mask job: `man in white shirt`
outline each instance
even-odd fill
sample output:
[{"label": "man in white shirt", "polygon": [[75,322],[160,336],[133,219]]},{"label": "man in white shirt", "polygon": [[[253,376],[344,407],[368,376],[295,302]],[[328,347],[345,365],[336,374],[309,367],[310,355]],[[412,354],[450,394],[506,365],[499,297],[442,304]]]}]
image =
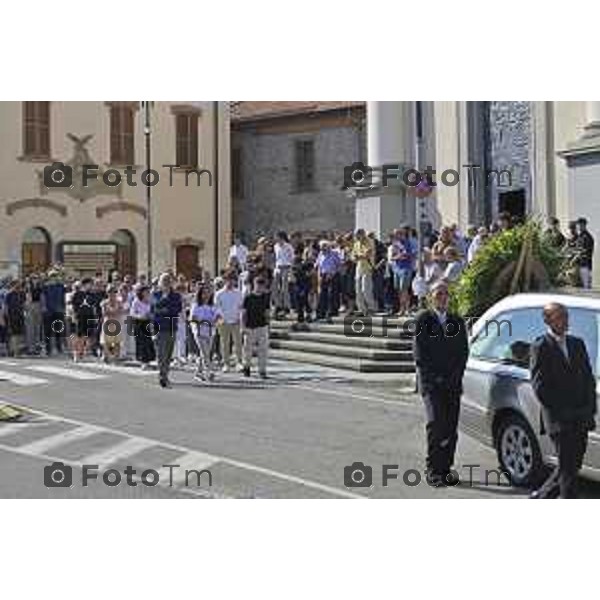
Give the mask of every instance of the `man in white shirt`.
[{"label": "man in white shirt", "polygon": [[237,259],[239,265],[241,270],[245,270],[246,266],[247,259],[248,253],[248,249],[242,242],[240,236],[236,235],[234,239],[234,243],[231,247],[229,251],[229,258],[233,258]]},{"label": "man in white shirt", "polygon": [[282,313],[288,313],[290,308],[289,281],[290,273],[294,258],[294,247],[290,244],[286,231],[279,231],[276,237],[276,242],[274,246],[275,259],[274,280],[273,290],[275,311],[277,316]]},{"label": "man in white shirt", "polygon": [[480,227],[477,232],[477,234],[472,240],[468,248],[467,255],[467,262],[470,264],[473,260],[480,249],[484,244],[487,239],[488,233],[486,227]]},{"label": "man in white shirt", "polygon": [[238,370],[242,368],[242,344],[240,324],[241,312],[243,297],[241,291],[235,287],[236,278],[234,273],[227,273],[225,277],[225,286],[215,294],[215,306],[221,313],[223,317],[219,330],[221,345],[221,350],[224,364],[223,371],[227,373],[230,369],[231,342],[233,341]]}]

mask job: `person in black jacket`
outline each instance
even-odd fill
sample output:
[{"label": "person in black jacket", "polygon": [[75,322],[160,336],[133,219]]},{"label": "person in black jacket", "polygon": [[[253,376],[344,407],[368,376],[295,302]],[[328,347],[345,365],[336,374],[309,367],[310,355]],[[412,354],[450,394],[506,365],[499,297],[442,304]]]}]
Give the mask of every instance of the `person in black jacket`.
[{"label": "person in black jacket", "polygon": [[582,288],[592,288],[592,265],[594,250],[594,239],[587,229],[587,220],[582,217],[577,220],[578,233],[577,238],[577,247],[579,251],[579,260],[578,262],[580,278],[582,283]]},{"label": "person in black jacket", "polygon": [[458,436],[457,432],[462,390],[462,380],[468,357],[468,345],[466,325],[462,317],[447,312],[449,297],[447,282],[439,281],[431,287],[431,299],[432,309],[422,311],[417,315],[414,348],[418,389],[425,405],[427,421],[426,429],[427,439],[427,453],[426,462],[428,483],[433,486],[456,485],[458,481],[455,474],[451,473]]},{"label": "person in black jacket", "polygon": [[181,295],[173,289],[172,280],[170,274],[166,272],[160,275],[158,283],[159,290],[154,293],[152,301],[152,311],[157,329],[156,342],[156,353],[159,369],[159,385],[163,388],[170,388],[169,371],[175,342],[178,323],[178,319],[183,318],[183,304]]},{"label": "person in black jacket", "polygon": [[565,306],[553,302],[543,308],[543,318],[549,332],[536,339],[532,346],[530,367],[532,386],[542,407],[543,423],[555,446],[558,459],[558,466],[538,491],[532,493],[531,498],[552,498],[559,492],[561,498],[575,498],[577,490],[577,473],[581,467],[587,446],[588,431],[595,427],[594,418],[596,411],[596,383],[585,344],[582,339],[567,334],[568,326],[568,312]]}]

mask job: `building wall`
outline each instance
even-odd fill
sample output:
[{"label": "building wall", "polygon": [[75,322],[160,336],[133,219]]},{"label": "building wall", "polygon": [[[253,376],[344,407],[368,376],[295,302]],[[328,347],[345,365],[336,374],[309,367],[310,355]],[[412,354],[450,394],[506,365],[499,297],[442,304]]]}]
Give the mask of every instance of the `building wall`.
[{"label": "building wall", "polygon": [[[343,167],[364,158],[365,135],[357,131],[352,125],[328,121],[316,116],[310,123],[305,120],[298,124],[293,122],[274,124],[263,123],[256,126],[244,126],[233,132],[232,143],[241,148],[243,196],[233,200],[233,229],[244,233],[249,241],[260,234],[269,234],[281,229],[290,231],[351,230],[354,226],[354,201],[343,188]],[[298,193],[295,189],[295,170],[294,141],[314,139],[315,167],[315,191]]]},{"label": "building wall", "polygon": [[[143,271],[146,265],[146,248],[145,187],[139,181],[145,158],[142,111],[138,111],[135,120],[135,162],[139,168],[134,180],[139,182],[136,188],[122,184],[120,193],[104,188],[102,193],[81,201],[63,189],[46,190],[38,178],[48,161],[34,162],[22,159],[22,102],[1,102],[0,107],[0,135],[3,141],[3,150],[0,154],[0,263],[21,261],[21,248],[24,232],[33,227],[42,227],[47,230],[55,247],[60,241],[107,241],[116,230],[128,229],[136,239],[138,270]],[[152,188],[153,255],[152,260],[154,273],[175,265],[175,248],[177,243],[190,242],[203,246],[200,261],[208,268],[212,268],[213,246],[215,242],[213,228],[214,190],[205,179],[198,188],[193,177],[189,186],[185,186],[184,172],[173,173],[173,187],[169,186],[169,170],[158,165],[175,163],[175,118],[171,109],[182,102],[155,102],[152,114],[152,165],[160,172],[160,183]],[[100,165],[100,170],[110,168],[109,107],[105,102],[51,102],[51,159],[68,163],[73,156],[74,144],[66,135],[70,133],[80,137],[93,135],[86,146],[93,163]],[[221,251],[225,252],[230,224],[228,122],[224,114],[220,120],[222,146],[220,175],[221,203]],[[213,105],[209,102],[195,103],[202,112],[199,121],[199,165],[213,170],[214,148]],[[16,209],[14,203],[22,200],[30,200]]]}]

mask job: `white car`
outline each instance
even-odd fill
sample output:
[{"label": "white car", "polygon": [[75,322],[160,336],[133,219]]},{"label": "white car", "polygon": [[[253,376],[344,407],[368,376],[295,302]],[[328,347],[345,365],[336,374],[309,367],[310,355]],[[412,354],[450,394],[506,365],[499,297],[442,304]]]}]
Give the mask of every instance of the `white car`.
[{"label": "white car", "polygon": [[[500,467],[508,473],[513,485],[524,486],[538,484],[545,464],[556,462],[553,445],[547,435],[540,435],[541,409],[530,384],[529,361],[529,347],[532,342],[547,330],[542,317],[542,309],[548,302],[558,302],[565,305],[569,312],[569,333],[584,339],[595,376],[600,375],[600,294],[578,290],[552,293],[526,293],[506,297],[492,307],[474,324],[470,338],[470,352],[464,379],[464,389],[461,411],[461,427],[470,434],[496,449]],[[582,474],[600,481],[600,427],[590,433]]]}]

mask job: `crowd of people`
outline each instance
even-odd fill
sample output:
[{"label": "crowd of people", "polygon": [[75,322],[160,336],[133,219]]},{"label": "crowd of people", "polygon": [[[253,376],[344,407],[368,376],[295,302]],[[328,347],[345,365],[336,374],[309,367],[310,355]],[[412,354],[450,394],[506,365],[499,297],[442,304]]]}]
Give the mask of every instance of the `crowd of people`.
[{"label": "crowd of people", "polygon": [[[92,357],[105,361],[136,360],[143,370],[158,366],[160,384],[167,387],[170,364],[196,363],[196,377],[204,381],[213,381],[217,367],[226,372],[235,368],[249,377],[254,354],[258,359],[258,374],[266,378],[269,319],[293,319],[296,330],[313,321],[331,322],[335,316],[351,314],[366,316],[375,313],[406,315],[414,311],[437,282],[454,282],[492,236],[515,225],[508,213],[502,213],[490,227],[469,227],[464,235],[456,225],[444,226],[437,232],[429,225],[425,226],[419,243],[415,229],[407,225],[394,229],[385,241],[362,229],[344,233],[325,232],[310,236],[279,231],[274,238],[260,237],[251,249],[236,235],[225,266],[214,278],[204,270],[193,281],[169,271],[149,282],[146,276],[114,273],[78,279],[68,276],[59,264],[46,273],[32,273],[23,278],[7,279],[0,283],[0,350],[13,357],[69,352],[75,362]],[[571,253],[576,272],[575,286],[590,287],[594,240],[587,230],[585,218],[569,224],[567,236],[562,234],[557,219],[551,219],[545,234],[553,244]]]}]

